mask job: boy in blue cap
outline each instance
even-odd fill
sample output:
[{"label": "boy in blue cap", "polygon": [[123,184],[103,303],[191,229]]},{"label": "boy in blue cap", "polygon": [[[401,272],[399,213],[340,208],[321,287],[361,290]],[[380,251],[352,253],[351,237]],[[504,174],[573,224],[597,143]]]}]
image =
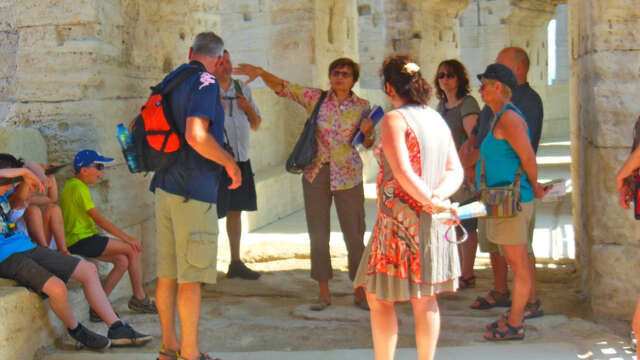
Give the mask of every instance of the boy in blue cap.
[{"label": "boy in blue cap", "polygon": [[[0,186],[0,277],[11,279],[36,292],[44,298],[49,297],[50,308],[66,326],[70,335],[78,344],[92,349],[103,350],[112,345],[122,346],[141,345],[150,341],[152,336],[139,333],[126,323],[120,320],[112,308],[101,286],[96,268],[92,263],[34,244],[28,236],[17,231],[11,220],[13,207],[22,204],[34,188],[44,192],[43,182],[47,182],[47,177],[40,178],[30,170],[24,167],[16,167],[13,162],[14,158],[0,153],[0,178],[9,178],[22,177],[18,183]],[[95,308],[101,318],[109,327],[107,337],[96,333],[84,327],[73,315],[65,283],[70,279],[75,279],[82,283],[88,303]]]},{"label": "boy in blue cap", "polygon": [[[93,258],[103,261],[113,263],[114,267],[103,283],[104,291],[108,296],[128,269],[133,292],[128,304],[129,309],[141,313],[157,313],[155,303],[144,291],[142,281],[141,253],[142,249],[140,242],[120,229],[103,216],[93,203],[88,185],[96,184],[104,172],[104,164],[113,162],[113,158],[107,158],[93,150],[82,150],[76,154],[74,161],[75,177],[66,182],[60,196],[60,204],[63,215],[67,248],[71,253]],[[108,237],[99,234],[96,225],[116,237]],[[97,314],[90,308],[91,321],[99,321]]]}]

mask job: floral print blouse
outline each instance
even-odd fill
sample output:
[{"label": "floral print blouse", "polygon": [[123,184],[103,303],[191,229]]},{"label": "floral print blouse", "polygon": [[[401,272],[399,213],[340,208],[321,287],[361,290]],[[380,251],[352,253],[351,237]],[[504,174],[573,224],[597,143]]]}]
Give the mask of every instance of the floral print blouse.
[{"label": "floral print blouse", "polygon": [[[351,140],[358,129],[362,118],[367,114],[370,106],[368,101],[360,98],[353,93],[339,105],[335,91],[329,90],[326,97],[321,106],[318,114],[316,135],[318,142],[317,155],[312,164],[305,169],[304,175],[308,182],[313,182],[325,162],[329,164],[330,174],[330,187],[332,191],[349,189],[362,182],[362,174],[363,164],[358,152],[351,144]],[[306,109],[308,116],[312,113],[315,106],[321,95],[322,90],[285,82],[283,90],[276,95],[296,101]]]}]

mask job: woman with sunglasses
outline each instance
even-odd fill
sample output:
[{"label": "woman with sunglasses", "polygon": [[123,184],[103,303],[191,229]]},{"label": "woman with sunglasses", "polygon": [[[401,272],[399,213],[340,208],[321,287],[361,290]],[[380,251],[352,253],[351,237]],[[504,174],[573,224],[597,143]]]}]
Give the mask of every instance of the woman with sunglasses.
[{"label": "woman with sunglasses", "polygon": [[449,225],[433,219],[431,214],[451,207],[445,200],[455,193],[463,180],[463,172],[449,128],[439,114],[427,105],[430,96],[431,88],[419,71],[419,67],[406,56],[398,55],[386,59],[382,68],[384,90],[395,109],[386,114],[381,121],[381,145],[376,148],[375,153],[380,165],[380,172],[377,178],[378,214],[372,234],[356,277],[355,285],[365,288],[371,311],[371,326],[376,360],[393,360],[398,338],[398,322],[394,307],[395,302],[411,302],[414,314],[418,360],[431,360],[434,356],[440,328],[440,318],[436,295],[443,292],[453,292],[457,289],[460,272],[456,245],[446,240],[445,235]]},{"label": "woman with sunglasses", "polygon": [[513,269],[513,290],[510,310],[494,322],[486,325],[488,332],[483,335],[488,340],[520,340],[525,338],[524,313],[532,284],[527,247],[530,224],[533,212],[533,199],[543,197],[551,188],[543,188],[537,181],[537,166],[535,154],[531,144],[529,130],[521,112],[511,103],[512,90],[518,86],[517,78],[508,67],[496,63],[488,66],[483,74],[477,75],[482,84],[480,88],[482,99],[495,115],[490,130],[480,146],[480,159],[476,166],[476,183],[478,187],[484,182],[488,188],[510,186],[519,180],[520,186],[518,191],[519,199],[516,214],[510,218],[486,218],[486,235],[488,240],[499,246],[504,254],[508,264]]},{"label": "woman with sunglasses", "polygon": [[[440,62],[434,81],[436,88],[436,95],[439,100],[437,109],[449,126],[463,166],[475,164],[475,159],[468,158],[467,153],[460,151],[463,144],[471,138],[471,133],[477,122],[480,109],[476,99],[470,95],[469,78],[464,65],[454,58]],[[477,233],[478,218],[462,220],[462,226],[469,232],[467,241],[459,245],[459,249],[462,274],[459,285],[461,289],[475,287],[474,265],[478,240]],[[474,201],[475,193],[466,181],[451,199],[463,205]],[[465,172],[469,171],[466,167]]]},{"label": "woman with sunglasses", "polygon": [[[363,145],[368,148],[373,145],[375,138],[372,123],[367,117],[369,110],[369,102],[357,96],[352,90],[359,77],[359,65],[349,58],[338,58],[329,65],[328,74],[331,86],[328,91],[294,84],[280,78],[259,67],[247,64],[241,64],[234,70],[234,74],[249,76],[247,83],[259,77],[279,96],[293,100],[304,107],[308,114],[312,113],[321,96],[326,94],[319,108],[316,134],[318,145],[316,157],[312,163],[305,168],[302,180],[306,217],[311,249],[311,277],[319,283],[319,298],[311,304],[310,310],[321,311],[331,304],[331,296],[327,282],[333,277],[329,250],[330,228],[330,207],[334,199],[340,225],[348,249],[349,277],[353,280],[364,249],[363,239],[365,230],[364,195],[363,186],[363,164],[358,152],[350,143],[358,129],[365,134]],[[363,289],[357,289],[354,294],[354,303],[359,307],[368,309]]]}]

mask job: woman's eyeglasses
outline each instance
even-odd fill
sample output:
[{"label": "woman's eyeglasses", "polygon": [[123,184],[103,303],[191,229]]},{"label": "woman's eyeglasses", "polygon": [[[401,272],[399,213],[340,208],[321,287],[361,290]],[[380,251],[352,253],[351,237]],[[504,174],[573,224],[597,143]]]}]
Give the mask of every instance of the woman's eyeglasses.
[{"label": "woman's eyeglasses", "polygon": [[350,78],[353,76],[350,72],[344,71],[334,70],[331,72],[331,76],[335,77]]},{"label": "woman's eyeglasses", "polygon": [[101,163],[98,163],[94,164],[88,165],[88,167],[92,167],[98,170],[99,171],[105,170],[104,169],[105,165]]},{"label": "woman's eyeglasses", "polygon": [[446,76],[448,79],[452,79],[456,77],[456,75],[452,73],[439,72],[437,77],[439,78],[437,79],[444,79]]}]

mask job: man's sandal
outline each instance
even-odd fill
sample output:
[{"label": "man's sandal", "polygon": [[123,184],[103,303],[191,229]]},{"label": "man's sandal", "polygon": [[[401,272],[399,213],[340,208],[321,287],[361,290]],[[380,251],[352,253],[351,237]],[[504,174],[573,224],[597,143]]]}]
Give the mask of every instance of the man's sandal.
[{"label": "man's sandal", "polygon": [[[209,356],[209,355],[205,353],[201,353],[199,358],[196,359],[199,360],[222,360],[219,358],[213,358]],[[187,360],[187,359],[179,355],[177,359],[178,360]]]},{"label": "man's sandal", "polygon": [[[540,299],[537,299],[536,302],[531,303],[527,303],[524,310],[524,315],[523,319],[529,319],[536,318],[544,316],[544,312],[541,308],[541,304]],[[508,318],[510,314],[510,310],[509,310],[503,314],[503,318]]]},{"label": "man's sandal", "polygon": [[490,290],[488,295],[496,301],[492,303],[487,300],[486,297],[480,297],[480,296],[476,298],[475,303],[479,303],[476,305],[472,304],[470,307],[473,309],[482,310],[489,309],[495,307],[511,307],[510,292],[502,293],[498,291],[494,290]]},{"label": "man's sandal", "polygon": [[458,280],[459,280],[459,289],[474,288],[475,288],[476,284],[476,278],[475,276],[471,276],[467,278],[465,278],[461,276]]},{"label": "man's sandal", "polygon": [[164,360],[159,357],[163,356],[167,359],[172,360],[178,360],[180,356],[179,351],[169,350],[163,347],[162,346],[158,354],[158,358],[155,360]]},{"label": "man's sandal", "polygon": [[310,304],[309,309],[313,311],[321,311],[325,309],[329,306],[331,305],[331,303],[329,299],[323,298],[319,298],[314,301],[314,302]]},{"label": "man's sandal", "polygon": [[496,328],[493,329],[489,332],[484,334],[484,339],[491,341],[516,340],[520,340],[524,339],[525,335],[524,322],[522,325],[514,327],[507,322],[505,324],[508,330],[504,331],[501,331]]}]

